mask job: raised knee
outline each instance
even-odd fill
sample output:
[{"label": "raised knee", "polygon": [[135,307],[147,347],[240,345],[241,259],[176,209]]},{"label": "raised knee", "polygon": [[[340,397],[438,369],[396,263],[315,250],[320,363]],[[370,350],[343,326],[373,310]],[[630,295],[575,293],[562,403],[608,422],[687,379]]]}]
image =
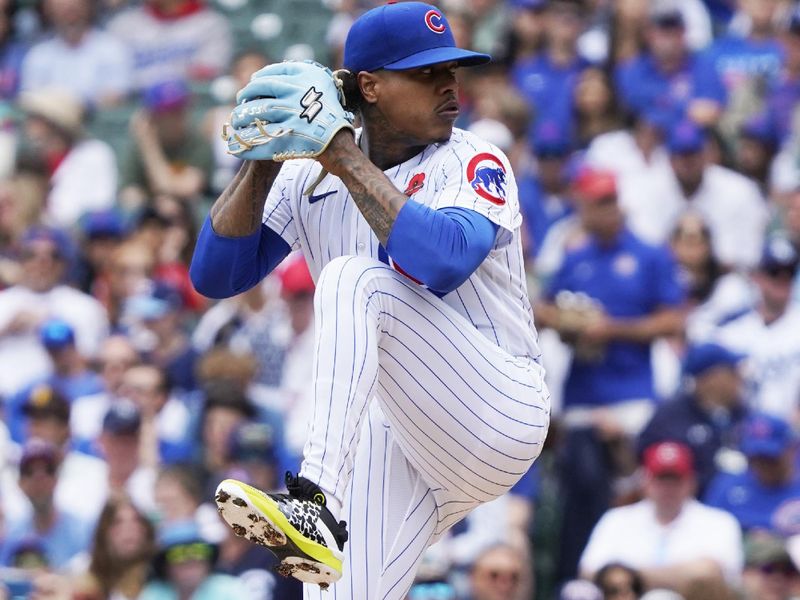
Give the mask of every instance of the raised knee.
[{"label": "raised knee", "polygon": [[322,269],[317,286],[319,288],[331,288],[339,291],[342,287],[349,288],[363,284],[378,275],[388,267],[382,263],[369,257],[353,256],[341,256],[333,259]]}]

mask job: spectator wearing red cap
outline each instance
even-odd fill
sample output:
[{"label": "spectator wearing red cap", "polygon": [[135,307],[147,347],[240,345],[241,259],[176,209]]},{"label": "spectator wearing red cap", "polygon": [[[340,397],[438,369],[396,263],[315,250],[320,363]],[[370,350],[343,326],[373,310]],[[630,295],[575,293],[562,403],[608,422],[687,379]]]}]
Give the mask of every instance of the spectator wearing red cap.
[{"label": "spectator wearing red cap", "polygon": [[662,442],[648,447],[643,455],[644,499],[632,505],[610,509],[599,521],[581,558],[581,573],[589,578],[607,563],[620,562],[640,571],[647,589],[662,588],[675,590],[690,600],[714,600],[727,597],[729,586],[736,583],[742,568],[743,556],[740,528],[734,517],[724,511],[705,506],[693,498],[696,482],[691,450],[685,445],[675,442]]},{"label": "spectator wearing red cap", "polygon": [[562,555],[559,561],[563,581],[573,578],[580,553],[595,523],[612,502],[612,485],[615,478],[630,472],[635,461],[630,445],[652,414],[656,398],[651,363],[651,344],[657,337],[679,333],[683,322],[681,310],[684,295],[673,259],[665,248],[648,246],[627,229],[617,200],[616,179],[612,173],[586,167],[578,175],[574,184],[579,218],[585,234],[584,242],[567,250],[564,261],[549,283],[543,300],[535,306],[537,324],[555,329],[572,349],[572,362],[564,384],[562,421],[566,429],[562,452],[564,527],[562,534]]}]

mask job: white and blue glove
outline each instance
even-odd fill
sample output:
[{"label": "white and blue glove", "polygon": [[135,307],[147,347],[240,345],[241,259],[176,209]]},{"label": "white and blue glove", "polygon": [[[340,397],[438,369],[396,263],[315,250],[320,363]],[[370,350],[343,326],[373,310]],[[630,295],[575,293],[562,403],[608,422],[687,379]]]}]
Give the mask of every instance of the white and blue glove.
[{"label": "white and blue glove", "polygon": [[344,108],[341,84],[329,69],[313,61],[287,61],[266,66],[252,75],[250,83],[237,94],[237,105],[231,115],[231,121],[223,127],[222,137],[227,144],[229,153],[245,160],[263,160],[282,161],[298,158],[315,158],[325,150],[336,133],[345,128],[353,130],[353,115]]}]

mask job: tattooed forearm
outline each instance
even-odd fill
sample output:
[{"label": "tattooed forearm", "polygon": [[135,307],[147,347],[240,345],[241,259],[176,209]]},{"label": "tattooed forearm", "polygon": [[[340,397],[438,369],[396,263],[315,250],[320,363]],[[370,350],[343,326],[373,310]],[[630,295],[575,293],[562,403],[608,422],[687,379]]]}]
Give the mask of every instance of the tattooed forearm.
[{"label": "tattooed forearm", "polygon": [[362,153],[359,152],[342,160],[341,167],[341,177],[344,182],[361,213],[376,235],[381,244],[386,247],[389,234],[400,210],[408,198],[397,189],[379,168],[372,164]]},{"label": "tattooed forearm", "polygon": [[280,170],[281,164],[268,161],[246,161],[212,207],[210,213],[214,231],[219,234],[231,237],[242,237],[252,234],[260,226],[264,205],[269,191]]},{"label": "tattooed forearm", "polygon": [[379,168],[369,160],[355,144],[351,136],[337,136],[320,161],[327,170],[341,178],[354,200],[361,213],[382,245],[386,246],[389,234],[400,210],[409,198],[399,191]]}]

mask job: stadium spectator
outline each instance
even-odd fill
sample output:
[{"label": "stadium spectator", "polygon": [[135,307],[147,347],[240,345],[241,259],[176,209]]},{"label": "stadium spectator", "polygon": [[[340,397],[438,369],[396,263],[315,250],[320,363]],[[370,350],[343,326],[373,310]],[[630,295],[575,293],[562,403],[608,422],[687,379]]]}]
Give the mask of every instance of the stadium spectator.
[{"label": "stadium spectator", "polygon": [[[685,21],[678,3],[655,2],[652,6],[645,30],[646,50],[618,66],[615,71],[615,79],[621,102],[627,109],[637,114],[654,109],[661,110],[676,121],[682,117],[697,89],[708,82],[695,76],[696,58],[687,45]],[[721,99],[721,89],[719,94],[710,96]]]},{"label": "stadium spectator", "polygon": [[129,299],[143,292],[151,285],[151,281],[156,265],[156,259],[150,247],[140,240],[134,239],[129,239],[124,241],[111,252],[105,269],[98,273],[92,286],[92,293],[100,301],[107,311],[112,330],[116,332],[125,332],[125,327],[123,311]]},{"label": "stadium spectator", "polygon": [[5,401],[5,417],[12,439],[19,443],[24,439],[26,423],[21,411],[33,388],[43,383],[50,385],[60,390],[70,403],[82,396],[99,392],[102,386],[100,378],[93,370],[89,369],[86,359],[81,355],[76,346],[74,329],[65,321],[58,319],[51,319],[44,322],[38,332],[40,343],[45,349],[53,365],[53,373],[44,379],[37,379],[24,387]]},{"label": "stadium spectator", "polygon": [[766,204],[756,184],[737,172],[707,162],[704,151],[707,141],[705,132],[689,121],[683,121],[670,129],[667,142],[674,177],[653,179],[646,173],[633,175],[619,187],[622,192],[620,200],[632,230],[650,243],[661,244],[666,242],[680,215],[687,210],[698,211],[710,228],[714,252],[723,265],[746,269],[758,263],[768,216]]},{"label": "stadium spectator", "polygon": [[26,51],[25,45],[16,38],[15,18],[19,7],[13,0],[0,0],[0,99],[5,100],[13,99],[17,95],[21,74],[22,64]]},{"label": "stadium spectator", "polygon": [[[547,0],[510,0],[510,29],[508,37],[507,58],[507,62],[512,65],[518,62],[531,58],[541,51],[545,37],[546,24],[544,16]],[[470,46],[465,45],[456,38],[456,46],[465,48]]]},{"label": "stadium spectator", "polygon": [[792,13],[778,39],[783,51],[783,58],[781,70],[777,77],[767,89],[765,102],[767,114],[771,117],[771,124],[775,127],[780,144],[786,142],[797,129],[797,117],[796,106],[800,98],[800,11],[796,7]]},{"label": "stadium spectator", "polygon": [[602,567],[594,576],[594,582],[603,594],[603,600],[638,600],[644,592],[644,583],[640,574],[635,570],[621,563],[614,563],[612,562]]},{"label": "stadium spectator", "polygon": [[800,587],[800,574],[793,562],[787,549],[787,541],[781,537],[768,534],[749,535],[745,544],[745,566],[743,574],[743,597],[747,600],[791,600],[797,597],[797,592]]},{"label": "stadium spectator", "polygon": [[184,202],[196,202],[209,185],[208,175],[213,170],[213,156],[210,144],[192,124],[190,110],[191,93],[187,83],[181,80],[171,80],[156,83],[144,89],[142,96],[142,110],[138,111],[131,117],[130,132],[133,143],[122,162],[120,181],[120,202],[130,210],[140,208],[154,201],[155,197],[161,195],[173,196]]},{"label": "stadium spectator", "polygon": [[193,425],[198,415],[193,415],[189,405],[175,393],[169,375],[158,367],[151,364],[134,365],[125,371],[119,389],[119,395],[132,400],[137,407],[141,417],[140,446],[140,459],[143,466],[154,466],[189,461],[194,457],[195,443],[193,439]]},{"label": "stadium spectator", "polygon": [[105,492],[102,487],[106,472],[105,464],[99,459],[74,450],[71,446],[70,437],[70,405],[67,399],[55,388],[45,383],[32,388],[22,408],[23,413],[27,419],[27,431],[26,440],[39,439],[53,445],[59,450],[58,483],[55,492],[55,502],[57,507],[78,516],[88,523],[93,523],[103,506],[105,499]]},{"label": "stadium spectator", "polygon": [[639,571],[647,589],[664,588],[677,591],[690,600],[707,600],[727,598],[730,587],[738,583],[743,562],[741,532],[735,519],[724,511],[702,505],[692,497],[695,487],[695,476],[690,449],[683,444],[664,442],[646,448],[643,458],[644,476],[644,499],[632,505],[611,509],[599,521],[581,558],[581,573],[589,579],[605,565],[614,562],[622,562]]},{"label": "stadium spectator", "polygon": [[156,548],[154,526],[129,498],[123,496],[117,496],[109,499],[100,515],[93,536],[90,561],[87,571],[76,578],[72,588],[72,600],[136,600],[145,587]]},{"label": "stadium spectator", "polygon": [[110,208],[114,202],[117,184],[117,166],[115,156],[110,146],[102,140],[89,137],[84,128],[85,111],[77,97],[68,92],[50,88],[39,88],[20,93],[19,105],[25,115],[18,152],[18,162],[25,161],[37,165],[48,182],[49,189],[44,213],[53,224],[62,227],[73,227],[85,212]]},{"label": "stadium spectator", "polygon": [[116,249],[122,242],[128,232],[128,226],[121,212],[115,208],[109,210],[88,212],[81,218],[79,226],[80,232],[79,240],[80,246],[80,254],[77,259],[75,282],[78,288],[89,294],[94,294],[95,281],[101,273],[107,273],[109,269],[109,263]]},{"label": "stadium spectator", "polygon": [[153,562],[155,574],[155,579],[148,583],[140,595],[138,600],[179,600],[189,598],[193,600],[221,600],[247,597],[247,591],[238,579],[231,576],[214,573],[219,551],[218,546],[207,541],[192,522],[183,522],[164,527],[159,533],[159,550]]},{"label": "stadium spectator", "polygon": [[108,31],[124,43],[134,56],[133,82],[135,89],[142,90],[160,82],[177,79],[208,80],[223,73],[228,66],[232,53],[231,24],[220,14],[210,8],[201,0],[147,0],[141,5],[134,6],[114,17],[107,25]]},{"label": "stadium spectator", "polygon": [[773,122],[774,116],[763,111],[751,116],[742,124],[734,161],[739,172],[757,182],[764,197],[769,196],[769,188],[770,168],[778,149],[779,142],[777,130]]},{"label": "stadium spectator", "polygon": [[42,546],[48,566],[55,568],[65,567],[69,561],[89,548],[89,526],[76,515],[57,507],[54,497],[58,476],[60,449],[56,446],[39,439],[31,439],[23,448],[20,464],[19,485],[31,503],[32,513],[26,518],[9,523],[0,553],[0,564],[8,566],[13,554],[19,552],[18,545],[34,538]]},{"label": "stadium spectator", "polygon": [[623,126],[623,122],[614,87],[609,75],[602,69],[595,67],[585,68],[578,76],[574,90],[573,107],[574,117],[575,141],[578,148],[585,149],[599,136],[616,130]]},{"label": "stadium spectator", "polygon": [[651,419],[639,436],[637,444],[640,454],[646,448],[658,442],[675,441],[685,444],[692,450],[698,483],[698,495],[702,495],[714,477],[725,466],[725,457],[739,448],[740,428],[746,414],[743,395],[743,383],[738,367],[745,357],[716,344],[691,345],[686,352],[683,367],[683,374],[688,380],[684,390],[678,397],[660,405]]},{"label": "stadium spectator", "polygon": [[521,209],[525,218],[527,254],[531,259],[537,255],[551,226],[573,212],[573,204],[569,196],[569,183],[568,162],[572,145],[570,133],[554,121],[541,121],[535,126],[532,142],[532,148],[536,161],[535,172],[521,174],[518,183]]},{"label": "stadium spectator", "polygon": [[[691,118],[702,125],[714,125],[725,108],[737,107],[743,98],[775,80],[780,70],[782,55],[781,47],[775,37],[779,0],[741,0],[738,4],[749,22],[748,34],[732,33],[721,37],[714,42],[699,56],[698,77],[713,82],[712,86],[699,90],[690,111]],[[718,88],[724,88],[722,99],[715,94]],[[741,122],[742,116],[737,115],[734,121],[737,127]]]},{"label": "stadium spectator", "polygon": [[104,486],[107,497],[112,498],[124,490],[138,510],[142,511],[145,515],[155,514],[154,490],[156,474],[155,467],[142,464],[140,458],[141,440],[140,442],[141,417],[137,406],[129,400],[121,399],[112,404],[103,418],[102,429],[98,442],[98,449],[107,466],[107,473],[105,481],[97,483],[99,488]]},{"label": "stadium spectator", "polygon": [[704,498],[706,504],[720,508],[735,516],[745,532],[762,530],[784,537],[800,533],[800,527],[796,516],[800,510],[800,476],[796,471],[797,440],[789,424],[778,418],[764,414],[753,414],[746,422],[742,431],[741,450],[747,458],[748,468],[744,473],[721,473],[713,481]]},{"label": "stadium spectator", "polygon": [[563,581],[573,578],[579,555],[595,523],[611,504],[613,480],[632,468],[631,436],[638,434],[652,414],[655,398],[650,352],[650,343],[658,337],[678,333],[684,323],[680,308],[684,296],[672,258],[665,249],[647,246],[626,228],[617,200],[615,179],[612,173],[585,168],[576,178],[577,213],[588,236],[583,243],[567,251],[564,262],[549,283],[544,299],[535,305],[538,326],[554,328],[573,349],[572,363],[564,386],[562,490],[564,514],[560,565]]},{"label": "stadium spectator", "polygon": [[577,84],[578,76],[589,64],[578,54],[577,41],[583,26],[583,3],[577,0],[556,0],[545,4],[545,46],[542,51],[531,57],[519,61],[513,66],[510,75],[514,84],[528,102],[538,120],[554,121],[567,130],[571,128],[571,112],[573,104],[574,89]]},{"label": "stadium spectator", "polygon": [[112,35],[100,29],[93,24],[96,9],[90,0],[43,0],[42,9],[49,36],[32,47],[23,61],[21,86],[23,90],[63,89],[81,100],[87,107],[112,105],[121,102],[130,90],[133,62],[128,49]]},{"label": "stadium spectator", "polygon": [[98,358],[100,373],[104,388],[97,393],[76,397],[72,404],[70,413],[70,427],[73,448],[95,456],[99,450],[96,446],[96,441],[101,431],[101,425],[107,411],[114,401],[120,396],[119,392],[125,370],[139,363],[140,357],[128,338],[119,334],[110,336],[103,342]]},{"label": "stadium spectator", "polygon": [[517,548],[501,544],[497,544],[487,548],[476,558],[471,566],[469,574],[470,588],[470,600],[519,600],[521,584],[524,577],[523,570],[524,566]]},{"label": "stadium spectator", "polygon": [[752,408],[782,417],[795,424],[798,418],[798,399],[800,395],[800,337],[793,334],[800,325],[800,306],[792,300],[792,286],[800,264],[800,259],[793,245],[784,236],[772,236],[765,243],[762,258],[758,268],[751,276],[759,291],[758,299],[754,307],[730,316],[711,335],[712,340],[735,351],[748,354],[748,367],[746,381],[748,402]]}]

